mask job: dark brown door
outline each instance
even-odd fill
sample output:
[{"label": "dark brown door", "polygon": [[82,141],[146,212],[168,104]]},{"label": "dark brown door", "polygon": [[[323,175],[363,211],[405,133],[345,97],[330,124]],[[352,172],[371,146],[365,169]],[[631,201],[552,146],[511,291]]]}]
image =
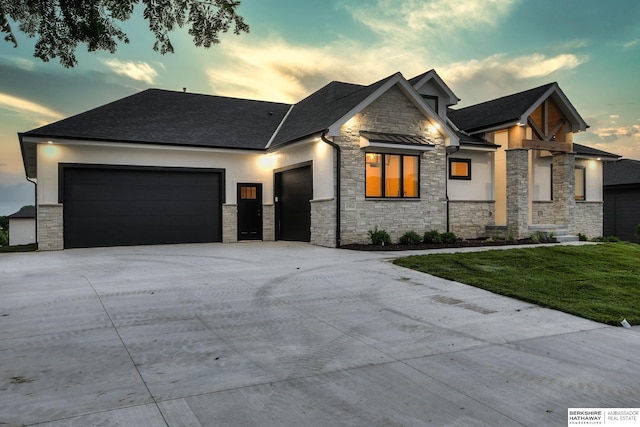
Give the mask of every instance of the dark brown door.
[{"label": "dark brown door", "polygon": [[238,240],[262,240],[263,236],[262,205],[262,184],[238,184],[237,201],[238,214],[237,215]]}]

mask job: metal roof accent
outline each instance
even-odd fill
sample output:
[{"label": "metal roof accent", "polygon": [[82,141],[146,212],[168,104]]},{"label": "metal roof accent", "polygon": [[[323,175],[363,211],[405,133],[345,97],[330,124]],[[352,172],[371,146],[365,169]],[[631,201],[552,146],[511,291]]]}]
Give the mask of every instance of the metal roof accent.
[{"label": "metal roof accent", "polygon": [[408,145],[427,146],[436,146],[430,140],[423,136],[385,133],[376,132],[360,131],[360,135],[368,139],[370,143],[384,143]]}]

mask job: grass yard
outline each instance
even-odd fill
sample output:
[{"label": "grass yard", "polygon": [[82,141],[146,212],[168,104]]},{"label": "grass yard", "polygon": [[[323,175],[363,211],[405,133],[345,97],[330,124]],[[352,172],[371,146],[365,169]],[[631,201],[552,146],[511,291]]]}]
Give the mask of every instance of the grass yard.
[{"label": "grass yard", "polygon": [[609,243],[604,244],[577,246],[546,246],[518,249],[448,254],[438,254],[409,256],[395,260],[394,264],[433,275],[478,287],[492,292],[555,309],[607,324],[618,325],[625,318],[633,325],[640,325],[640,245],[629,243]]}]

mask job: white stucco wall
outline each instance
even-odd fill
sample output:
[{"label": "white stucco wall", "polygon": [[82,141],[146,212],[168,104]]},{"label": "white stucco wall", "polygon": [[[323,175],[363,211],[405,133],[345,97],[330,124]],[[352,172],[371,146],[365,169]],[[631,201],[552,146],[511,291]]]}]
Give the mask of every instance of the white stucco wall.
[{"label": "white stucco wall", "polygon": [[69,143],[39,144],[38,149],[38,204],[58,204],[58,163],[110,164],[114,165],[204,168],[216,168],[225,169],[226,203],[235,205],[237,182],[263,183],[263,197],[265,201],[273,200],[273,186],[272,161],[267,155],[259,153],[231,152],[185,148],[154,146],[148,145],[104,144],[83,142],[88,145],[80,145]]},{"label": "white stucco wall", "polygon": [[[552,158],[549,156],[544,156],[534,155],[533,162],[533,176],[532,197],[534,201],[548,201],[552,200],[551,193],[551,168]],[[586,201],[603,201],[602,161],[593,159],[584,159],[576,158],[575,165],[585,168],[586,178]]]},{"label": "white stucco wall", "polygon": [[286,147],[269,155],[274,161],[274,169],[278,169],[303,163],[313,160],[313,196],[314,200],[328,199],[334,197],[334,148],[323,141],[319,138],[308,139]]},{"label": "white stucco wall", "polygon": [[9,245],[13,246],[16,245],[22,245],[34,243],[36,242],[35,233],[36,227],[35,218],[13,218],[9,220]]},{"label": "white stucco wall", "polygon": [[263,183],[263,200],[265,204],[273,203],[273,170],[313,160],[314,199],[328,198],[333,197],[333,148],[319,139],[310,139],[268,154],[239,151],[219,150],[131,144],[97,143],[83,141],[79,143],[64,141],[58,141],[51,144],[38,144],[38,200],[40,204],[58,204],[58,163],[102,164],[136,166],[207,168],[225,169],[226,204],[236,204],[237,190],[237,183]]},{"label": "white stucco wall", "polygon": [[[459,201],[489,201],[494,200],[494,192],[493,167],[494,152],[478,151],[466,150],[462,149],[450,155],[449,158],[458,159],[471,159],[471,180],[448,179],[448,195],[450,200]],[[447,169],[450,166],[447,161]],[[447,170],[447,178],[450,172]]]},{"label": "white stucco wall", "polygon": [[576,158],[575,165],[585,167],[586,177],[586,201],[590,202],[595,201],[603,201],[603,170],[602,161]]}]

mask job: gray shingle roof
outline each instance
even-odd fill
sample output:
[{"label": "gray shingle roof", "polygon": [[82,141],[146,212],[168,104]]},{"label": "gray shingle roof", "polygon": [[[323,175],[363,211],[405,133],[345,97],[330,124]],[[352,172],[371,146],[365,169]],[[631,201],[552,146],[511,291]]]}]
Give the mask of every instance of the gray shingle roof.
[{"label": "gray shingle roof", "polygon": [[64,138],[178,145],[218,148],[263,149],[290,108],[288,104],[205,95],[153,89],[149,89],[144,91],[23,134],[25,136],[60,137]]},{"label": "gray shingle roof", "polygon": [[522,92],[506,96],[471,106],[459,109],[449,109],[448,116],[453,123],[460,129],[470,133],[475,131],[516,121],[550,88],[557,83],[551,83]]},{"label": "gray shingle roof", "polygon": [[640,186],[640,161],[628,159],[621,159],[614,162],[608,162],[604,163],[603,178],[605,186],[626,185],[633,185]]},{"label": "gray shingle roof", "polygon": [[595,157],[608,157],[619,158],[620,156],[612,153],[590,147],[575,143],[573,143],[573,150],[576,154],[581,155],[585,155]]},{"label": "gray shingle roof", "polygon": [[395,75],[395,74],[368,86],[363,86],[338,82],[332,82],[306,98],[295,104],[283,126],[272,143],[272,148],[325,130],[374,92]]}]

